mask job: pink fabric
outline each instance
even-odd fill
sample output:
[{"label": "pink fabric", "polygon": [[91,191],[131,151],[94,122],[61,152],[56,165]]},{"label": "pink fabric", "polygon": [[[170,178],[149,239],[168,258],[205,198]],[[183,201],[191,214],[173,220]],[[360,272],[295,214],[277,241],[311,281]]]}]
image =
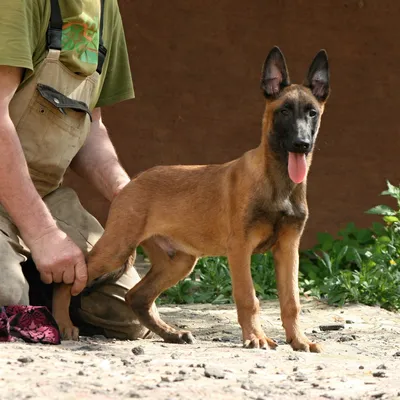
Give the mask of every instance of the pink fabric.
[{"label": "pink fabric", "polygon": [[46,307],[38,306],[25,306],[18,305],[14,306],[0,307],[0,342],[10,342],[15,341],[15,338],[22,338],[24,341],[32,343],[55,344],[60,344],[60,334],[58,326],[52,315]]}]

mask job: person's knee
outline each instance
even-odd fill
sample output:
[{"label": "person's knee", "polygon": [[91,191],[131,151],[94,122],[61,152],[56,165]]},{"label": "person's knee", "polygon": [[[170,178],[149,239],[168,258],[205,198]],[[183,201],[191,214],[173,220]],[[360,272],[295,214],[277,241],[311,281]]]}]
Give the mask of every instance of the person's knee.
[{"label": "person's knee", "polygon": [[3,275],[2,280],[0,284],[0,306],[19,305],[29,305],[29,287],[28,283],[20,269],[16,268],[15,267],[15,271],[11,270],[7,271],[7,273]]},{"label": "person's knee", "polygon": [[[131,340],[141,338],[148,338],[152,336],[151,332],[145,327],[140,322],[130,306],[125,301],[125,295],[129,289],[135,285],[141,278],[133,268],[127,271],[117,282],[106,283],[97,287],[91,292],[79,296],[79,303],[72,307],[72,317],[73,321],[79,327],[81,332],[89,331],[93,334],[102,334],[109,338],[114,338],[122,340]],[[72,298],[73,304],[78,299]],[[154,312],[157,312],[156,307],[153,307]]]}]

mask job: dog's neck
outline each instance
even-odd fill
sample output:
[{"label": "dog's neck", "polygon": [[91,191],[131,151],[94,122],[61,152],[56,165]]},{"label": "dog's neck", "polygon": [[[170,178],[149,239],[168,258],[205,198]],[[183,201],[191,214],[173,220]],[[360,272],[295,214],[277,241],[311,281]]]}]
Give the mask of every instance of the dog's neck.
[{"label": "dog's neck", "polygon": [[[260,144],[256,150],[256,155],[259,159],[258,165],[263,166],[262,177],[271,189],[271,195],[275,198],[285,199],[291,197],[294,192],[296,193],[296,197],[300,195],[302,197],[306,195],[307,179],[307,175],[303,182],[299,184],[295,183],[289,178],[287,160],[283,160],[283,156],[273,151],[269,143],[269,138],[272,132],[272,118],[267,111],[264,116],[263,123],[261,140]],[[307,162],[309,166],[311,164],[312,154],[310,153],[307,157]]]}]

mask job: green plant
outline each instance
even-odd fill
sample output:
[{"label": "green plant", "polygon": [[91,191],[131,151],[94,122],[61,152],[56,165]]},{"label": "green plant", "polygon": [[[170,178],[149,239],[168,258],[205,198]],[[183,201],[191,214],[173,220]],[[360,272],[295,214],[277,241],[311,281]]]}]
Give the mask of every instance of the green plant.
[{"label": "green plant", "polygon": [[[206,257],[199,260],[192,274],[162,294],[158,300],[158,304],[171,303],[180,304],[201,303],[222,304],[233,303],[231,278],[226,257]],[[263,299],[268,299],[276,297],[276,284],[272,256],[268,253],[266,254],[259,254],[251,256],[251,268],[255,290],[258,298]]]},{"label": "green plant", "polygon": [[394,310],[400,310],[400,189],[387,182],[388,189],[380,194],[387,195],[395,199],[398,207],[397,211],[386,205],[377,205],[366,212],[368,213],[382,216],[383,224],[375,222],[370,229],[357,229],[353,223],[348,224],[344,230],[340,231],[336,240],[329,234],[318,234],[318,244],[312,249],[302,252],[300,266],[301,275],[300,280],[300,286],[303,292],[320,298],[324,298],[331,304],[337,304],[341,305],[347,302],[358,302],[370,305],[378,305],[384,308]]}]

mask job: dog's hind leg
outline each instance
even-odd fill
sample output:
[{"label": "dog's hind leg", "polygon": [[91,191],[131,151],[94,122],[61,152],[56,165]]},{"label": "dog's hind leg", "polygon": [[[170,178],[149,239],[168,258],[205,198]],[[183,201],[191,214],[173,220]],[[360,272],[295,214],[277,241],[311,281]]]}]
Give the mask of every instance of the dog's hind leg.
[{"label": "dog's hind leg", "polygon": [[126,300],[143,325],[157,334],[167,342],[174,343],[193,343],[194,340],[192,334],[188,331],[179,331],[166,324],[159,316],[157,312],[152,305],[159,295],[164,291],[177,283],[191,273],[195,265],[197,258],[184,252],[178,251],[171,257],[160,247],[154,239],[149,239],[140,244],[141,245],[151,261],[152,266],[150,270],[135,287],[130,290],[125,296]]}]

